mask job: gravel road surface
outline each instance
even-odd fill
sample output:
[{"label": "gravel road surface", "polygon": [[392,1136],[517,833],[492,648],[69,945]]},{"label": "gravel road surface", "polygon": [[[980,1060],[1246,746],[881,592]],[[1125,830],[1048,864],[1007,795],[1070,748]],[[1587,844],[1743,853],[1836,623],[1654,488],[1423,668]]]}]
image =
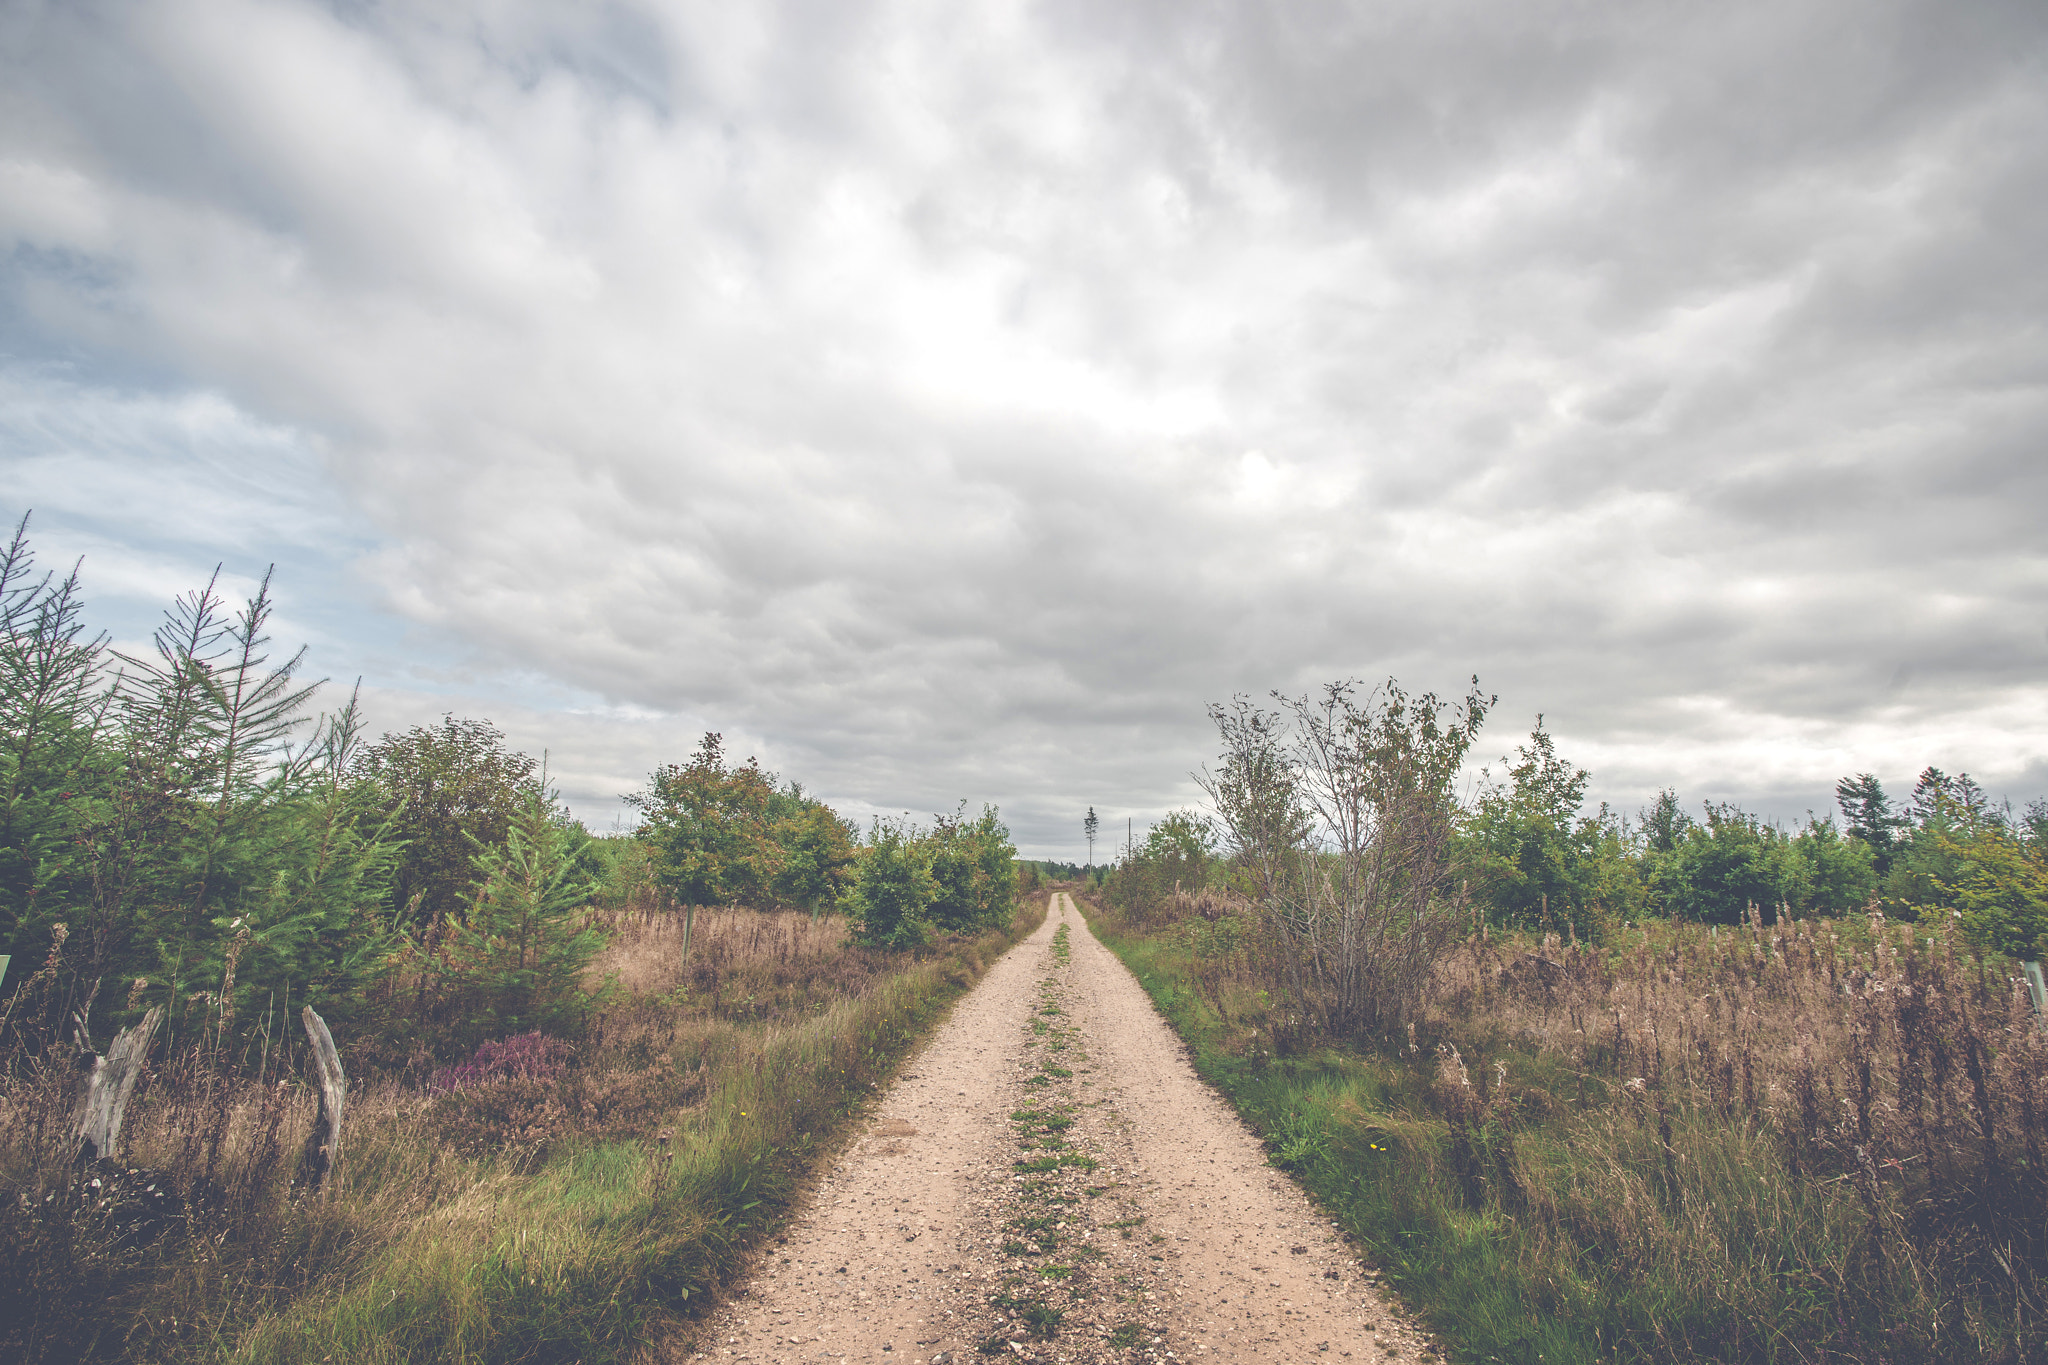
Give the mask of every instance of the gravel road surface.
[{"label": "gravel road surface", "polygon": [[869,1130],[827,1171],[780,1241],[769,1245],[740,1294],[716,1313],[698,1359],[768,1362],[873,1361],[904,1365],[962,1365],[999,1359],[1048,1362],[1289,1362],[1435,1359],[1435,1349],[1395,1306],[1222,1100],[1197,1079],[1179,1042],[1129,972],[1094,939],[1070,899],[1057,894],[1044,926],[993,966],[883,1097]]}]

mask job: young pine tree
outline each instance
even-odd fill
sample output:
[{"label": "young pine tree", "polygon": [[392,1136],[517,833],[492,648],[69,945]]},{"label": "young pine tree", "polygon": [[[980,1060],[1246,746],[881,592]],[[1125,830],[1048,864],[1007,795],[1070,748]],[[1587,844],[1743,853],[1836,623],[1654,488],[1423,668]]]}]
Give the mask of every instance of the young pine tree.
[{"label": "young pine tree", "polygon": [[603,945],[603,934],[577,912],[588,904],[597,886],[578,875],[577,832],[538,784],[525,791],[514,808],[503,845],[483,848],[472,857],[476,875],[473,903],[465,915],[443,922],[422,961],[434,980],[440,1012],[458,1041],[465,1044],[537,1029],[554,1033],[565,1032],[588,1002],[579,975]]}]

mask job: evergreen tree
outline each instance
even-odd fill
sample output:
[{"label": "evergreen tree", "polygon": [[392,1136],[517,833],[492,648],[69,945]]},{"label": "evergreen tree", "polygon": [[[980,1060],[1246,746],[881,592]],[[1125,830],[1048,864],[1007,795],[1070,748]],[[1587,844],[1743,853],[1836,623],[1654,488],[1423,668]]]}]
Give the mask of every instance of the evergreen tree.
[{"label": "evergreen tree", "polygon": [[77,566],[61,581],[49,573],[37,574],[24,515],[0,560],[0,941],[21,952],[29,942],[47,938],[49,928],[85,890],[85,869],[78,855],[79,814],[100,775],[106,700],[101,680],[106,636],[85,634]]},{"label": "evergreen tree", "polygon": [[1876,871],[1881,876],[1889,870],[1899,831],[1911,823],[1907,816],[1895,811],[1877,776],[1868,772],[1841,779],[1836,786],[1836,794],[1848,834],[1864,843],[1870,849]]},{"label": "evergreen tree", "polygon": [[465,1045],[535,1029],[562,1033],[573,1015],[588,1004],[578,977],[603,944],[603,935],[576,911],[588,904],[597,886],[578,875],[576,855],[580,831],[538,783],[521,791],[501,846],[484,847],[473,854],[472,901],[466,913],[441,924],[424,940],[414,959],[434,980],[436,1009],[454,1030],[455,1040]]},{"label": "evergreen tree", "polygon": [[77,1009],[91,1030],[119,1024],[154,1003],[171,1005],[173,1031],[202,1015],[216,1039],[250,1018],[252,1003],[286,998],[346,1013],[382,966],[389,942],[380,907],[389,881],[390,854],[371,794],[349,774],[361,727],[354,701],[332,718],[308,715],[312,691],[297,678],[303,652],[273,663],[266,631],[274,606],[268,576],[241,609],[229,609],[215,581],[174,601],[145,656],[117,655],[119,674],[107,681],[103,639],[83,633],[76,571],[62,582],[35,573],[23,522],[0,564],[0,823],[0,951],[38,954],[55,938],[64,940],[33,1009],[9,1008],[14,1027],[48,1032]]}]

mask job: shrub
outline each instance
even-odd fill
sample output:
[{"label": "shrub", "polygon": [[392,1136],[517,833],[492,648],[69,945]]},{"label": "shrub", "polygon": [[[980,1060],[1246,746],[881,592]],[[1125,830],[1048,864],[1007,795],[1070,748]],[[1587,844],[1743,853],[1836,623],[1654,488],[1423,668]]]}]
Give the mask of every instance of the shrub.
[{"label": "shrub", "polygon": [[921,946],[927,939],[926,912],[939,895],[939,885],[932,873],[930,850],[906,822],[876,819],[850,895],[849,913],[855,922],[855,939],[863,945],[897,950]]},{"label": "shrub", "polygon": [[1232,707],[1211,707],[1223,749],[1219,772],[1201,779],[1216,808],[1229,853],[1293,954],[1292,978],[1303,1012],[1320,1015],[1344,1033],[1403,1027],[1418,1008],[1437,958],[1455,937],[1463,916],[1451,893],[1448,858],[1457,807],[1451,784],[1493,701],[1476,690],[1454,707],[1429,694],[1411,697],[1393,681],[1363,697],[1349,681],[1329,684],[1319,699],[1277,697],[1282,710],[1266,713],[1240,696]]}]

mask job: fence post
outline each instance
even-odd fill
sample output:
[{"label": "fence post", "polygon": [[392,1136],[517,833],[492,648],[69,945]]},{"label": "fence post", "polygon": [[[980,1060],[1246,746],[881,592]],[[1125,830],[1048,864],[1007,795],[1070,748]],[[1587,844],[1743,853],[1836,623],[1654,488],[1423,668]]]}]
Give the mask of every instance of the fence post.
[{"label": "fence post", "polygon": [[2044,980],[2043,965],[2038,961],[2030,961],[2022,964],[2030,995],[2038,1016],[2048,1012],[2048,980]]},{"label": "fence post", "polygon": [[317,1190],[331,1173],[338,1161],[346,1083],[341,1062],[325,1021],[308,1005],[302,1009],[302,1024],[310,1042],[319,1100],[319,1113],[305,1146],[295,1183],[307,1184]]},{"label": "fence post", "polygon": [[73,1113],[75,1138],[79,1145],[77,1159],[83,1165],[113,1154],[127,1104],[147,1052],[148,1044],[165,1011],[161,1005],[151,1008],[141,1022],[118,1033],[103,1058],[90,1049],[83,1019],[74,1015],[74,1037],[78,1047],[79,1090]]}]

